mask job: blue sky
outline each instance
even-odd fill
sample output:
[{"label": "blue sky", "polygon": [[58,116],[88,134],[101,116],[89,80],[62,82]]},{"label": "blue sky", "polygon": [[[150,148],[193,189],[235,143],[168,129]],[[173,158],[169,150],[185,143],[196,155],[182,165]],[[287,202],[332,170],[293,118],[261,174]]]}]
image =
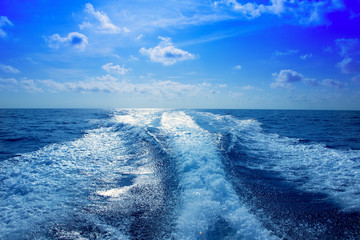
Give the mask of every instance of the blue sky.
[{"label": "blue sky", "polygon": [[242,1],[238,0],[167,0],[99,1],[1,0],[0,5],[0,107],[106,107],[110,108],[139,107],[202,108],[319,109],[360,109],[360,1],[330,0],[319,0],[315,1],[299,0]]}]

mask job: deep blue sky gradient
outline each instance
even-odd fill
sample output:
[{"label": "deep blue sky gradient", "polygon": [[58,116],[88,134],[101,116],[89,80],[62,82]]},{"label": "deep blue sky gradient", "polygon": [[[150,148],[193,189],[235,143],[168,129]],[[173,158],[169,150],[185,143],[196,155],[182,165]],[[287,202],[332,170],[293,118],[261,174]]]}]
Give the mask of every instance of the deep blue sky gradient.
[{"label": "deep blue sky gradient", "polygon": [[2,0],[0,6],[0,107],[159,107],[192,108],[345,109],[360,110],[360,1],[323,0],[315,1],[289,1],[283,0],[261,1],[220,0],[150,1],[141,0],[129,1],[36,1]]}]

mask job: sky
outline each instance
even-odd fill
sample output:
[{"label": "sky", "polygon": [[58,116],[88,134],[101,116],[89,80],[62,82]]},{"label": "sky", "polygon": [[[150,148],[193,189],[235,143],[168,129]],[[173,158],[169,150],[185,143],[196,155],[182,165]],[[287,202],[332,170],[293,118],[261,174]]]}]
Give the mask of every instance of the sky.
[{"label": "sky", "polygon": [[122,0],[94,1],[0,0],[0,108],[131,108],[135,107],[178,108],[229,108],[252,109],[313,109],[360,110],[360,0],[334,0],[260,0],[256,1],[236,0]]}]

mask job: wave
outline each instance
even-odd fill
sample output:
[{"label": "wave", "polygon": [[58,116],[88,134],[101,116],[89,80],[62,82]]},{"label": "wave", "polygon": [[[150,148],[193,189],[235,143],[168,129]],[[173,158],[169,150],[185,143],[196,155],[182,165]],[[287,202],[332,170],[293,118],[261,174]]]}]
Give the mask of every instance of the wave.
[{"label": "wave", "polygon": [[231,152],[235,147],[246,149],[247,155],[252,156],[250,161],[244,161],[238,164],[243,164],[252,169],[257,169],[271,171],[275,171],[288,180],[296,184],[301,190],[313,192],[321,192],[326,194],[344,209],[350,211],[354,210],[358,211],[360,204],[360,183],[356,180],[360,178],[360,151],[356,150],[342,150],[327,148],[325,144],[305,141],[298,139],[282,137],[276,134],[266,133],[261,127],[261,123],[256,120],[252,119],[241,120],[228,115],[222,116],[210,113],[199,113],[202,119],[204,117],[210,126],[223,136],[230,135],[231,139],[222,145],[225,152]]}]

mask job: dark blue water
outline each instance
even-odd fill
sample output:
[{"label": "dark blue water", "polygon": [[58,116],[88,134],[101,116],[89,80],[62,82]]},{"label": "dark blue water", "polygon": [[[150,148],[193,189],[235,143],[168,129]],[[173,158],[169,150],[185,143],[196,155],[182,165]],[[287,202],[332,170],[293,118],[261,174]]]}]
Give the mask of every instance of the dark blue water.
[{"label": "dark blue water", "polygon": [[99,109],[2,109],[0,113],[0,239],[360,239],[360,111],[297,111],[275,110],[183,110],[137,109],[103,110]]}]

